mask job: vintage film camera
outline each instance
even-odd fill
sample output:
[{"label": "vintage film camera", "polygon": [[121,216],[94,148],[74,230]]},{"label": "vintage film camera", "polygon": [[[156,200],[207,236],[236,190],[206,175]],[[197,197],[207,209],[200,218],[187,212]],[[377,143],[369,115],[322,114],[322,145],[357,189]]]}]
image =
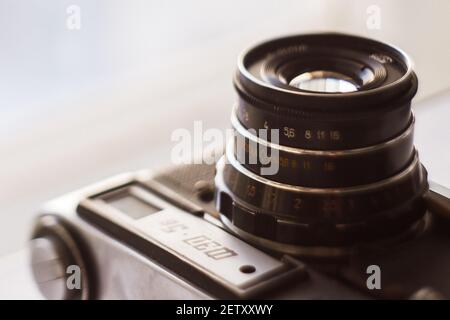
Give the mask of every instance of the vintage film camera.
[{"label": "vintage film camera", "polygon": [[[446,298],[450,296],[450,278],[445,276],[450,262],[449,239],[447,230],[448,190],[435,184],[430,192],[426,171],[413,144],[415,120],[410,103],[417,90],[418,82],[409,57],[401,50],[373,40],[342,34],[326,33],[286,37],[265,42],[250,48],[239,57],[234,83],[238,96],[230,121],[237,135],[216,165],[182,165],[159,171],[145,171],[123,174],[61,197],[46,204],[35,224],[31,244],[32,267],[35,279],[44,296],[51,299],[185,299],[227,298],[314,299],[374,299]],[[263,147],[276,156],[278,170],[269,176],[261,173],[266,164],[259,161],[246,161]],[[69,268],[75,266],[80,272],[80,286],[68,287]],[[259,135],[259,129],[279,130],[279,141]]]}]

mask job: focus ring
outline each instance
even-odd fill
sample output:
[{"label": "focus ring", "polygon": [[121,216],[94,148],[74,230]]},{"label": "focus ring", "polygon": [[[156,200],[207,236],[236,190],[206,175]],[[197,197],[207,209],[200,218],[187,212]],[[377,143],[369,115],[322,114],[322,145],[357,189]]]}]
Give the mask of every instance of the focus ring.
[{"label": "focus ring", "polygon": [[[412,199],[418,194],[422,194],[427,186],[425,169],[421,166],[416,155],[410,166],[400,173],[393,177],[373,184],[349,188],[329,189],[321,189],[305,188],[273,182],[254,174],[232,159],[232,155],[228,155],[228,164],[224,157],[218,164],[217,169],[216,184],[218,192],[224,192],[237,202],[241,203],[250,208],[269,214],[273,214],[307,224],[319,221],[338,223],[353,223],[364,220],[384,210],[388,210]],[[219,212],[227,209],[219,207]]]},{"label": "focus ring", "polygon": [[[311,245],[318,246],[341,246],[350,245],[356,239],[363,242],[393,236],[408,228],[415,222],[421,219],[425,213],[425,207],[423,203],[422,195],[427,186],[426,173],[422,166],[417,163],[414,170],[407,174],[412,175],[419,171],[422,175],[421,184],[408,190],[399,202],[389,202],[388,208],[374,212],[370,216],[364,210],[370,202],[370,197],[359,209],[359,218],[341,220],[328,215],[341,211],[343,207],[329,207],[325,218],[318,209],[309,219],[301,219],[304,217],[293,214],[288,215],[276,214],[270,211],[264,211],[261,207],[249,206],[248,202],[240,199],[224,184],[224,180],[230,181],[229,179],[216,177],[217,194],[216,205],[221,214],[232,226],[255,236],[272,241],[285,244],[307,246]],[[339,199],[339,195],[331,198],[327,195],[321,195],[323,205],[329,201]],[[373,199],[384,200],[375,192],[369,196]],[[343,198],[334,203],[342,204],[347,200]],[[412,176],[408,180],[411,185],[414,176]],[[302,211],[310,211],[302,207]],[[349,212],[345,211],[347,218]]]}]

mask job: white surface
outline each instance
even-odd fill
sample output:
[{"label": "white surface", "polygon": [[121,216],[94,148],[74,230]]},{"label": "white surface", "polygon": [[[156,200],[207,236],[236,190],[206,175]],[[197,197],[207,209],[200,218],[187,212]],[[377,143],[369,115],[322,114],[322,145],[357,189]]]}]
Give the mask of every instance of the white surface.
[{"label": "white surface", "polygon": [[415,133],[415,144],[419,151],[419,155],[422,162],[428,170],[429,179],[434,182],[446,188],[450,193],[450,89],[442,93],[428,99],[424,99],[421,103],[416,106],[415,111],[416,118]]},{"label": "white surface", "polygon": [[33,280],[30,267],[28,252],[26,248],[5,256],[0,259],[0,300],[9,299],[41,299],[43,298]]},{"label": "white surface", "polygon": [[[397,45],[413,56],[420,81],[420,97],[425,97],[450,86],[450,45],[448,38],[450,27],[450,2],[445,0],[423,1],[400,0],[396,1],[328,0],[292,1],[142,1],[90,0],[76,1],[0,0],[0,89],[0,151],[1,155],[0,180],[1,209],[0,214],[0,255],[15,251],[24,245],[32,219],[41,202],[116,173],[168,163],[171,149],[170,135],[173,129],[181,127],[192,129],[194,120],[205,120],[205,127],[228,127],[230,110],[234,95],[231,78],[238,52],[251,43],[281,34],[324,30],[343,31],[374,37]],[[78,31],[66,30],[66,9],[71,3],[81,7],[82,28]],[[381,30],[370,30],[366,28],[367,7],[374,4],[380,5],[381,14]]]}]

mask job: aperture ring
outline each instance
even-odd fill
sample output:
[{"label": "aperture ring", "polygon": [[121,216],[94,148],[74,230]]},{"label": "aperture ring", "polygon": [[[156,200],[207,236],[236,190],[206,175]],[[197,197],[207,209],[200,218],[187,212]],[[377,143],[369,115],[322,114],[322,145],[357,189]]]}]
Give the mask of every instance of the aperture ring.
[{"label": "aperture ring", "polygon": [[254,130],[250,131],[243,127],[233,111],[231,122],[236,132],[234,147],[234,155],[244,167],[259,175],[263,175],[272,180],[284,183],[309,187],[327,188],[334,187],[345,187],[366,184],[387,178],[399,172],[409,164],[414,154],[413,138],[414,124],[414,118],[412,118],[410,125],[403,133],[391,140],[377,145],[363,148],[347,150],[323,151],[309,150],[283,146],[267,141],[273,132],[278,136],[283,132],[265,130],[265,140],[257,136],[259,132]]},{"label": "aperture ring", "polygon": [[316,150],[330,150],[359,148],[384,142],[398,135],[407,128],[411,121],[411,110],[409,102],[385,112],[362,113],[358,114],[354,113],[348,116],[328,114],[317,116],[302,113],[296,114],[283,112],[277,107],[263,108],[254,101],[250,102],[240,96],[236,108],[236,114],[243,127],[257,130],[262,129],[276,129],[280,130],[279,144],[293,147]]}]

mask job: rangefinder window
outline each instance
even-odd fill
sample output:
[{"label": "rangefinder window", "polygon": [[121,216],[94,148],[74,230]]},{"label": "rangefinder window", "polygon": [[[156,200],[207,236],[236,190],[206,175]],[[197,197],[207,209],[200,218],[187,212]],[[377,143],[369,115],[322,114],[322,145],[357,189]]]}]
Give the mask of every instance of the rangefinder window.
[{"label": "rangefinder window", "polygon": [[139,195],[139,187],[135,186],[129,186],[103,195],[99,198],[110,206],[118,210],[122,213],[133,219],[139,219],[147,216],[162,210],[162,209],[153,204],[146,200],[143,200]]},{"label": "rangefinder window", "polygon": [[107,203],[115,208],[119,210],[123,213],[134,219],[139,219],[154,213],[160,211],[160,208],[156,207],[137,198],[130,194],[126,194],[121,197],[116,199],[110,199]]}]

